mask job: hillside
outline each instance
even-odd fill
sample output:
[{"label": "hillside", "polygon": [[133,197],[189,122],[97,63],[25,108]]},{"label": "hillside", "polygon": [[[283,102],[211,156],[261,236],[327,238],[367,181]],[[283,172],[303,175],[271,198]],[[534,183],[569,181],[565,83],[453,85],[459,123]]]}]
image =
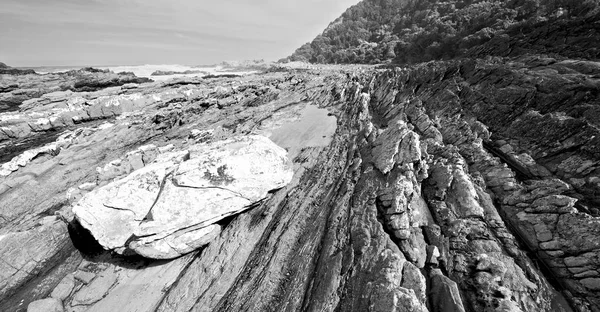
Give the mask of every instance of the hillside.
[{"label": "hillside", "polygon": [[[555,37],[554,32],[569,32],[568,36],[573,39],[579,36],[569,31],[574,27],[584,37],[588,44],[600,40],[598,36],[589,37],[590,31],[595,32],[598,28],[599,0],[574,1],[566,0],[436,0],[422,1],[400,0],[365,0],[347,10],[310,43],[305,44],[294,52],[288,59],[294,61],[308,61],[312,63],[352,63],[373,64],[391,62],[402,64],[423,62],[433,60],[446,60],[462,56],[483,55],[479,46],[488,44],[517,46],[517,50],[508,52],[504,49],[486,49],[485,55],[514,55],[527,52],[526,47],[519,47],[523,43],[530,44],[532,39],[538,39],[540,30],[545,35],[550,34],[546,41],[556,43],[565,38]],[[565,51],[562,46],[546,44],[547,51],[533,51],[568,57],[585,54],[587,58],[596,58],[600,55],[597,49],[593,51],[578,46]],[[573,55],[569,50],[578,50]]]}]

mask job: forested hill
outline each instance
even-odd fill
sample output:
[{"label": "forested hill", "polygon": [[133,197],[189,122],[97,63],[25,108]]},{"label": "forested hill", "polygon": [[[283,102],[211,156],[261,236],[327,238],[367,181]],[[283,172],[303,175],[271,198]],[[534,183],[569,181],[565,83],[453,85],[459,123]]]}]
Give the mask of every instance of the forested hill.
[{"label": "forested hill", "polygon": [[[549,54],[556,56],[581,57],[595,60],[600,54],[598,49],[600,22],[600,0],[364,0],[346,11],[310,43],[305,43],[287,59],[293,61],[308,61],[314,63],[360,63],[371,64],[387,62],[408,63],[448,59],[468,55],[476,56],[487,55],[507,56],[532,52]],[[578,51],[574,56],[570,51]],[[562,40],[569,37],[569,41]]]}]

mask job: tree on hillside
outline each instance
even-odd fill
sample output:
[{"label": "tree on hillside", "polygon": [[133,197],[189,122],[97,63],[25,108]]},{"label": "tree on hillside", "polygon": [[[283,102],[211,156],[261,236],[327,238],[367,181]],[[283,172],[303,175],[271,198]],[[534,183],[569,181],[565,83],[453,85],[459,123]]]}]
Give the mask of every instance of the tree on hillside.
[{"label": "tree on hillside", "polygon": [[485,43],[515,27],[525,29],[530,25],[551,19],[584,17],[600,13],[600,0],[402,0],[365,0],[343,12],[341,17],[332,22],[327,29],[310,43],[303,45],[290,56],[289,60],[302,60],[317,63],[364,63],[369,64],[383,62],[412,63],[440,59],[448,59],[463,55],[470,49]]}]

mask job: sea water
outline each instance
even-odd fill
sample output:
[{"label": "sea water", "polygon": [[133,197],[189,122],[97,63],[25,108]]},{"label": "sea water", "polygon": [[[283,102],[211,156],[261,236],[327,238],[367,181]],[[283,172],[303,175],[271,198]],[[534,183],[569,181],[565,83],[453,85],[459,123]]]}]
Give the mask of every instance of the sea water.
[{"label": "sea water", "polygon": [[[191,66],[175,64],[148,64],[144,65],[126,65],[112,66],[108,65],[93,66],[51,66],[29,67],[18,67],[21,69],[32,69],[40,74],[57,73],[80,69],[86,67],[91,67],[99,69],[107,69],[115,73],[124,72],[133,72],[136,76],[148,78],[161,81],[179,77],[201,77],[209,74],[213,75],[234,74],[243,75],[253,73],[253,71],[230,71],[220,65],[198,66]],[[174,72],[197,71],[199,73],[187,74],[181,74],[154,76],[151,74],[157,71],[169,71]]]}]

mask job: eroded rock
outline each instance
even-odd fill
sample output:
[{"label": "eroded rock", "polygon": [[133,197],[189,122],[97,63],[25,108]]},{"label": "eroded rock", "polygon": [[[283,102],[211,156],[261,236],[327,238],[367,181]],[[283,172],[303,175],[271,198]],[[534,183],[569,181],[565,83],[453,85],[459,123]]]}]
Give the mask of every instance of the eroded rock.
[{"label": "eroded rock", "polygon": [[90,231],[104,248],[122,253],[128,249],[146,257],[163,259],[176,257],[194,250],[207,243],[220,232],[220,227],[214,223],[226,217],[244,210],[266,196],[269,191],[283,187],[291,180],[293,173],[285,151],[263,136],[248,136],[192,146],[189,151],[190,158],[164,157],[135,171],[125,177],[108,184],[85,195],[73,208],[77,220]]},{"label": "eroded rock", "polygon": [[428,297],[430,298],[431,306],[434,311],[455,312],[463,312],[465,311],[458,288],[455,282],[443,275],[439,269],[434,269],[431,273],[431,287],[428,291]]},{"label": "eroded rock", "polygon": [[[432,309],[456,311],[560,311],[560,293],[547,280],[559,281],[569,302],[580,311],[593,311],[598,304],[598,222],[593,213],[598,174],[594,158],[595,130],[581,121],[594,123],[592,104],[574,107],[569,97],[557,96],[568,90],[576,98],[595,90],[593,77],[571,72],[564,75],[527,67],[523,60],[506,63],[497,60],[465,61],[423,64],[406,69],[335,73],[315,68],[314,72],[273,74],[204,86],[187,81],[161,85],[162,89],[139,87],[137,94],[112,98],[107,94],[53,94],[27,104],[63,105],[65,96],[69,105],[86,106],[80,122],[110,116],[113,126],[73,141],[56,155],[43,154],[30,160],[1,180],[3,239],[19,235],[13,247],[25,242],[41,250],[59,248],[50,242],[47,247],[33,244],[49,242],[44,227],[55,222],[48,215],[59,209],[68,217],[70,206],[62,207],[66,192],[87,202],[94,213],[85,216],[111,215],[126,235],[95,225],[101,241],[122,253],[133,251],[152,257],[172,257],[212,241],[206,249],[175,260],[143,263],[133,268],[112,263],[121,256],[108,253],[56,278],[54,292],[29,293],[33,300],[56,295],[73,311],[140,310],[177,311],[298,310],[341,311],[425,309],[423,296]],[[232,212],[205,205],[211,214],[198,221],[197,203],[225,191],[224,198],[245,209],[250,202],[264,198],[260,190],[236,187],[226,169],[206,169],[198,159],[203,153],[197,142],[213,142],[264,129],[284,107],[293,108],[309,102],[327,109],[337,120],[335,131],[322,134],[328,138],[304,147],[300,142],[293,160],[296,173],[284,192],[277,192],[231,222],[210,223]],[[31,136],[28,124],[35,120],[7,121],[0,135],[5,140]],[[27,282],[45,270],[27,270],[28,276],[9,285],[27,292]],[[174,215],[173,203],[194,213],[185,218]],[[49,131],[56,121],[34,124],[36,131]],[[11,250],[3,260],[10,263],[24,256]],[[550,273],[538,271],[534,262],[549,267]],[[560,114],[552,111],[562,107],[575,110]],[[210,136],[192,130],[211,128]],[[76,285],[73,289],[65,276],[72,276]],[[49,251],[39,258],[53,258]],[[585,95],[593,101],[595,92]]]}]

